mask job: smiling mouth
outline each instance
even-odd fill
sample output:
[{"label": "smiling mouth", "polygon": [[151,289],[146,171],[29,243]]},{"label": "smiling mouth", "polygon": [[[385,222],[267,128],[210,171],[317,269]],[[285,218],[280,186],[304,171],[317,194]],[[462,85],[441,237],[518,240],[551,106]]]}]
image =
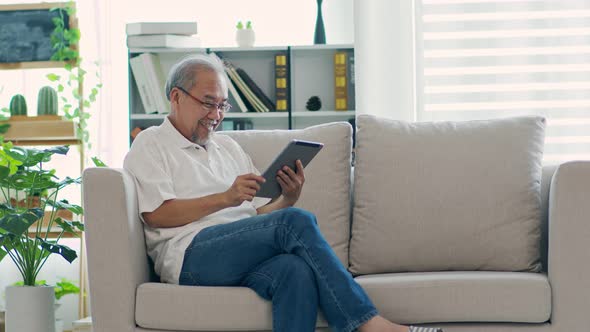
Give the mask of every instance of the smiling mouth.
[{"label": "smiling mouth", "polygon": [[213,131],[216,125],[217,125],[217,121],[201,121],[203,120],[199,121],[199,124],[206,128],[209,131]]}]

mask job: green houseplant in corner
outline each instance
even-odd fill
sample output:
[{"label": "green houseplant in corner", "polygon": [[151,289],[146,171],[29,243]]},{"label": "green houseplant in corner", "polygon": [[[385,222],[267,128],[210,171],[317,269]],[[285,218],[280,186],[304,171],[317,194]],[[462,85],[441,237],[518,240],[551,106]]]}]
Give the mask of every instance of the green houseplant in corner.
[{"label": "green houseplant in corner", "polygon": [[[36,286],[37,275],[52,254],[60,255],[70,263],[78,257],[73,249],[58,243],[65,233],[76,234],[84,229],[83,223],[67,220],[57,216],[58,209],[66,209],[77,215],[81,215],[83,211],[80,206],[58,199],[60,191],[71,184],[80,183],[80,179],[67,178],[59,179],[55,174],[55,170],[42,167],[56,154],[67,154],[69,146],[61,146],[42,150],[31,148],[15,147],[9,142],[4,142],[0,138],[0,191],[6,203],[0,203],[0,260],[8,256],[15,264],[23,279],[24,286],[10,286],[6,288],[6,324],[7,332],[16,331],[35,331],[40,330],[52,332],[54,327],[54,286]],[[41,197],[40,207],[33,207],[29,198],[36,193],[47,191],[47,196]],[[17,202],[24,198],[25,206],[11,204],[11,196],[15,196]]]}]

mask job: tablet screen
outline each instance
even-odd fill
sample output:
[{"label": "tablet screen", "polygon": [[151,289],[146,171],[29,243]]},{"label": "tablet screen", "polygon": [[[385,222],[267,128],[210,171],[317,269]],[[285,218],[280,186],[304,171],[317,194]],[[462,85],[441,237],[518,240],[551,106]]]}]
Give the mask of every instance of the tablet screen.
[{"label": "tablet screen", "polygon": [[276,180],[277,173],[283,166],[287,166],[296,171],[296,160],[301,160],[303,167],[306,167],[307,165],[323,147],[323,143],[300,140],[292,140],[282,151],[262,174],[262,175],[267,181],[261,185],[261,189],[257,192],[256,196],[258,197],[277,198],[282,192],[280,185]]}]

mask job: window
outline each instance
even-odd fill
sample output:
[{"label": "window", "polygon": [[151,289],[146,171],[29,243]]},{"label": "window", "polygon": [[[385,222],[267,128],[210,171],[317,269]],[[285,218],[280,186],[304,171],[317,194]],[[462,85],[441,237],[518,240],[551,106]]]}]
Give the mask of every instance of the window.
[{"label": "window", "polygon": [[422,0],[416,2],[417,94],[417,116],[420,121],[481,119],[521,115],[540,115],[547,118],[545,153],[545,162],[552,163],[576,159],[590,159],[590,2],[570,0],[562,1],[538,0]]}]

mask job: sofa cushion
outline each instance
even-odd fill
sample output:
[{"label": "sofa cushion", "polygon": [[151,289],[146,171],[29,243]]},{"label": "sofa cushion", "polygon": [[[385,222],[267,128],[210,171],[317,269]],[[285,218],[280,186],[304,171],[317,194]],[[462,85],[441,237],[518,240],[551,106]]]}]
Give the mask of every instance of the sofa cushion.
[{"label": "sofa cushion", "polygon": [[[186,286],[158,283],[144,283],[138,287],[136,295],[136,310],[135,315],[137,326],[150,329],[175,330],[206,331],[235,331],[272,330],[272,304],[257,295],[253,290],[243,287],[216,287]],[[328,327],[322,313],[318,311],[317,327]]]},{"label": "sofa cushion", "polygon": [[362,114],[357,120],[358,127],[354,184],[354,201],[350,257],[350,271],[355,274],[419,271],[440,271],[447,270],[540,271],[540,188],[545,120],[540,117],[523,117],[481,121],[412,123],[384,119]]},{"label": "sofa cushion", "polygon": [[360,276],[355,279],[368,294],[382,315],[400,324],[412,324],[434,322],[504,322],[537,323],[549,321],[551,311],[551,290],[547,275],[535,273],[473,271],[471,272],[430,272],[386,274]]},{"label": "sofa cushion", "polygon": [[336,122],[309,127],[301,130],[262,130],[236,131],[224,133],[234,138],[251,157],[258,170],[262,173],[291,139],[297,139],[324,142],[324,147],[305,169],[305,183],[299,200],[296,206],[310,211],[316,215],[321,232],[334,250],[344,266],[348,266],[348,247],[350,235],[350,200],[352,133],[352,128],[348,122]]}]

